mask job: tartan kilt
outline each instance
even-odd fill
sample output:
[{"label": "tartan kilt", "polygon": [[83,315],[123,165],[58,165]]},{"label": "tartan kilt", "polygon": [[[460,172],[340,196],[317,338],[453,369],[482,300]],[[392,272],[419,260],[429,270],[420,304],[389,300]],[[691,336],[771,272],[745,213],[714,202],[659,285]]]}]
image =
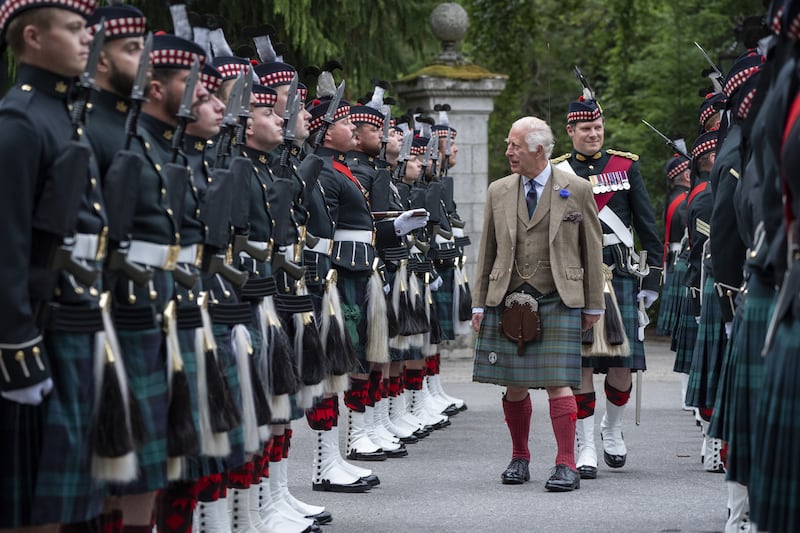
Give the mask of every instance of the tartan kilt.
[{"label": "tartan kilt", "polygon": [[0,501],[0,528],[7,529],[29,526],[39,462],[43,445],[43,432],[45,404],[35,406],[19,404],[0,397],[0,427],[3,437],[0,441]]},{"label": "tartan kilt", "polygon": [[430,292],[437,308],[438,315],[442,336],[442,340],[455,340],[454,321],[453,296],[454,284],[454,270],[452,266],[450,267],[439,267],[442,269],[437,271],[442,280],[442,284],[438,290]]},{"label": "tartan kilt", "polygon": [[[517,344],[509,340],[498,328],[503,306],[486,307],[477,340],[473,371],[473,381],[500,385],[533,388],[560,386],[581,387],[581,322],[580,309],[567,308],[557,294],[539,300],[539,311],[541,319],[541,340],[525,344],[524,356],[518,356]],[[489,358],[496,359],[493,364]]]},{"label": "tartan kilt", "polygon": [[[198,404],[197,369],[197,359],[195,351],[195,329],[182,329],[177,332],[184,366],[183,370],[187,378],[189,388],[193,422],[199,438],[200,432],[200,426]],[[181,480],[195,480],[224,470],[223,464],[218,459],[199,455],[184,457]],[[198,450],[201,445],[198,441]]]},{"label": "tartan kilt", "polygon": [[797,444],[800,440],[800,386],[797,381],[800,374],[800,321],[790,313],[777,328],[771,349],[764,359],[764,377],[758,401],[755,430],[760,446],[754,452],[750,483],[750,509],[752,519],[761,531],[797,531],[800,525],[800,464],[797,460]]},{"label": "tartan kilt", "polygon": [[583,357],[582,366],[586,368],[593,368],[595,373],[600,372],[604,373],[611,367],[629,368],[635,370],[646,370],[644,347],[643,341],[638,340],[638,303],[636,298],[638,290],[639,280],[633,277],[619,274],[615,271],[612,283],[618,303],[622,320],[632,353],[627,357],[615,357],[601,356]]},{"label": "tartan kilt", "polygon": [[345,330],[357,356],[358,362],[351,372],[358,373],[370,373],[370,364],[366,358],[366,343],[368,328],[367,305],[367,294],[370,272],[360,272],[350,271],[339,268],[337,270],[339,274],[337,285],[342,306],[342,310],[345,320]]},{"label": "tartan kilt", "polygon": [[119,330],[117,333],[131,390],[138,403],[144,426],[145,441],[137,451],[139,472],[138,479],[129,483],[113,485],[112,492],[118,495],[139,494],[157,490],[167,485],[167,420],[168,397],[166,359],[163,334],[159,328],[144,330]]},{"label": "tartan kilt", "polygon": [[[213,324],[212,329],[217,348],[217,356],[230,389],[233,400],[240,412],[242,407],[241,392],[235,355],[233,351],[231,337],[231,327],[223,324]],[[225,458],[225,468],[229,469],[241,466],[245,461],[243,429],[241,425],[228,432],[231,454]],[[255,354],[259,350],[262,342],[260,330],[247,324]]]},{"label": "tartan kilt", "polygon": [[81,522],[100,515],[107,488],[106,484],[92,479],[90,465],[92,449],[90,436],[93,414],[95,388],[93,372],[94,348],[94,334],[80,334],[61,332],[47,332],[44,337],[51,364],[54,388],[46,403],[43,435],[46,444],[40,457],[32,510],[32,520],[33,524]]},{"label": "tartan kilt", "polygon": [[686,405],[701,408],[710,408],[714,406],[719,375],[723,356],[727,342],[724,325],[715,287],[713,276],[708,275],[705,280],[702,296],[701,318],[695,343],[686,396]]},{"label": "tartan kilt", "polygon": [[675,361],[673,367],[674,372],[689,374],[692,362],[692,356],[698,329],[698,325],[694,317],[693,304],[687,287],[684,295],[681,299],[681,304],[676,333],[672,340],[671,349],[676,352]]},{"label": "tartan kilt", "polygon": [[658,319],[657,323],[656,334],[660,336],[670,336],[674,334],[679,314],[680,300],[683,293],[681,281],[687,269],[687,264],[685,260],[678,259],[670,269],[666,278],[666,282],[662,288],[661,292],[662,296]]},{"label": "tartan kilt", "polygon": [[763,281],[756,274],[751,274],[747,284],[747,291],[744,302],[737,310],[732,333],[733,341],[729,343],[727,364],[724,369],[712,419],[710,431],[729,443],[727,467],[727,479],[745,484],[749,483],[753,454],[759,450],[757,434],[755,430],[757,400],[761,389],[763,377],[764,359],[761,354],[776,293],[771,284]]}]

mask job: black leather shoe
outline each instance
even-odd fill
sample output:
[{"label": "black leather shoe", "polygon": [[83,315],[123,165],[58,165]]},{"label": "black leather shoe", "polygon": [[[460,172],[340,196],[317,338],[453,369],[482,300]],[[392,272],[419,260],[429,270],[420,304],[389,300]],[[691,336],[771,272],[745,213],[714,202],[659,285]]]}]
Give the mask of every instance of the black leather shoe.
[{"label": "black leather shoe", "polygon": [[523,458],[513,458],[511,461],[505,471],[501,475],[502,484],[521,484],[530,480],[529,465],[529,461]]},{"label": "black leather shoe", "polygon": [[313,515],[308,515],[304,518],[312,519],[316,521],[320,525],[326,524],[332,522],[332,515],[329,511],[325,510],[320,513]]},{"label": "black leather shoe", "polygon": [[597,475],[597,468],[591,466],[585,465],[577,468],[581,479],[596,479]]},{"label": "black leather shoe", "polygon": [[570,469],[566,464],[558,464],[553,470],[551,476],[545,484],[545,488],[550,491],[561,492],[571,491],[580,488],[580,476],[577,471]]},{"label": "black leather shoe", "polygon": [[612,468],[621,468],[625,465],[626,461],[626,455],[612,455],[604,451],[604,459],[607,465]]},{"label": "black leather shoe", "polygon": [[454,416],[460,413],[461,412],[459,408],[457,408],[454,404],[450,404],[446,409],[442,411],[442,415],[443,414],[449,417]]},{"label": "black leather shoe", "polygon": [[363,479],[359,479],[354,482],[349,484],[333,484],[328,480],[324,480],[320,483],[312,483],[312,490],[315,491],[336,492],[345,493],[361,493],[369,491],[372,487],[368,482]]},{"label": "black leather shoe", "polygon": [[418,442],[419,438],[413,434],[410,435],[406,437],[399,437],[399,439],[402,443],[407,444],[414,444]]},{"label": "black leather shoe", "polygon": [[408,452],[404,444],[401,443],[399,448],[395,450],[390,451],[386,449],[385,453],[388,458],[399,458],[408,456]]},{"label": "black leather shoe", "polygon": [[380,485],[380,481],[377,475],[373,474],[369,474],[368,476],[361,477],[360,480],[366,482],[370,487],[374,487]]},{"label": "black leather shoe", "polygon": [[387,459],[387,455],[382,449],[378,449],[378,451],[372,452],[358,452],[353,450],[347,455],[347,459],[353,460],[368,461],[383,461]]}]

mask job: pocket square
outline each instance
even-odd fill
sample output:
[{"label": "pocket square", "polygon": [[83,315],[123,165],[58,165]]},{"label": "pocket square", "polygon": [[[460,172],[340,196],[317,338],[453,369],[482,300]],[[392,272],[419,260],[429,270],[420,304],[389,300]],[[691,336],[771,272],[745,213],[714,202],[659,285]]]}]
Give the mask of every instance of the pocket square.
[{"label": "pocket square", "polygon": [[583,217],[581,212],[573,212],[565,215],[562,220],[571,222],[578,223],[582,221]]}]

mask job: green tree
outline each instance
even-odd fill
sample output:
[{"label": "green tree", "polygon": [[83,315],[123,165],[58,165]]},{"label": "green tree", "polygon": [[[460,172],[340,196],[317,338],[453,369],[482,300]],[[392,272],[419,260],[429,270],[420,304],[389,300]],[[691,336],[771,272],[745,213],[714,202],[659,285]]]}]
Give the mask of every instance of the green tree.
[{"label": "green tree", "polygon": [[[253,45],[242,35],[244,27],[268,24],[277,31],[271,40],[286,46],[285,60],[302,70],[306,66],[320,66],[330,59],[338,60],[345,70],[336,74],[347,79],[347,97],[354,100],[372,90],[371,79],[395,80],[403,74],[423,65],[425,57],[432,57],[437,45],[430,36],[427,19],[437,2],[430,0],[407,2],[394,2],[386,0],[352,0],[345,2],[324,2],[308,0],[259,0],[249,1],[187,0],[187,10],[200,14],[213,14],[223,18],[225,35],[234,50],[241,45]],[[164,0],[130,0],[145,12],[152,29],[172,30],[171,20]],[[306,77],[302,80],[308,84],[314,96],[315,80]]]},{"label": "green tree", "polygon": [[733,32],[743,17],[763,14],[763,4],[756,0],[718,0],[711,2],[680,0],[664,3],[645,0],[513,0],[466,0],[464,4],[470,14],[470,31],[465,41],[464,51],[470,59],[493,71],[507,74],[509,78],[505,92],[495,101],[495,111],[490,120],[490,155],[490,178],[495,179],[507,173],[507,164],[502,156],[505,136],[512,121],[520,116],[534,114],[550,122],[557,137],[556,154],[571,151],[571,144],[563,126],[568,103],[580,96],[581,88],[573,73],[573,65],[579,65],[592,85],[606,116],[606,146],[640,154],[643,173],[657,214],[663,209],[665,180],[662,168],[672,151],[640,122],[645,119],[673,138],[684,137],[690,146],[697,133],[697,110],[703,99],[698,91],[711,85],[700,73],[708,65],[693,43],[700,42],[724,70],[745,47]]}]

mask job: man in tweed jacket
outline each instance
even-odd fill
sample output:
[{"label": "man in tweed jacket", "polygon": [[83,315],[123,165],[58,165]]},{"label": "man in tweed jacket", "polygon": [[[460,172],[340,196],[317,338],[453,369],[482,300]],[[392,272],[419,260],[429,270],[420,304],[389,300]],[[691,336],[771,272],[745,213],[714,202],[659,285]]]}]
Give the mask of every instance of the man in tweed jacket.
[{"label": "man in tweed jacket", "polygon": [[[572,389],[581,385],[581,331],[591,328],[603,313],[602,238],[596,205],[588,182],[552,167],[549,160],[554,144],[552,130],[543,120],[525,116],[513,124],[508,135],[506,155],[513,173],[489,185],[474,291],[473,327],[478,333],[473,380],[507,386],[502,406],[513,444],[512,461],[500,477],[504,484],[520,484],[530,479],[528,440],[532,408],[528,388],[546,388],[549,398],[551,420],[558,447],[556,466],[545,486],[550,491],[568,491],[579,488],[580,479],[574,462],[574,442],[577,408]],[[507,296],[513,293],[523,293],[536,299],[541,319],[540,339],[525,343],[520,354],[517,343],[505,337],[498,327]]]}]

